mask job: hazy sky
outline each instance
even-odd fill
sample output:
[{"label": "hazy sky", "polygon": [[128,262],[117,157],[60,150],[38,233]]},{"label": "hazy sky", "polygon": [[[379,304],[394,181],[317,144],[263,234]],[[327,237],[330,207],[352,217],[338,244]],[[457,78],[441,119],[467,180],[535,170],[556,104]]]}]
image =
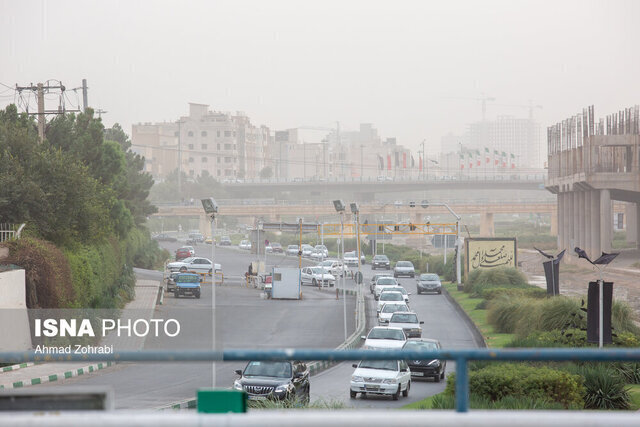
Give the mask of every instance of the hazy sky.
[{"label": "hazy sky", "polygon": [[[396,136],[399,142],[414,149],[425,138],[432,153],[440,149],[440,137],[450,131],[462,133],[466,123],[481,119],[481,93],[496,97],[494,104],[527,104],[530,99],[544,107],[534,113],[545,127],[581,110],[585,105],[594,104],[598,117],[640,102],[639,1],[332,1],[54,1],[0,0],[0,82],[10,86],[59,78],[68,87],[80,86],[82,78],[89,79],[89,105],[109,111],[102,117],[107,126],[119,121],[130,134],[131,123],[173,120],[188,113],[188,102],[208,103],[214,110],[246,112],[255,124],[266,124],[275,130],[300,126],[332,126],[339,120],[343,129],[356,129],[361,122],[373,123],[383,137]],[[527,117],[528,109],[488,104],[487,118],[502,114]],[[0,106],[13,101],[13,92],[0,85]]]}]

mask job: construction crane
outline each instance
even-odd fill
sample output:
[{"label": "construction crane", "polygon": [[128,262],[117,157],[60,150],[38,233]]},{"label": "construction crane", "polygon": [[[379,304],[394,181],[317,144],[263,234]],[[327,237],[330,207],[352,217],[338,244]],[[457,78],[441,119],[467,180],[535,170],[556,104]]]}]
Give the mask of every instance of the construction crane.
[{"label": "construction crane", "polygon": [[448,97],[446,98],[453,99],[460,99],[469,100],[480,101],[482,106],[482,121],[484,122],[486,119],[486,105],[488,101],[495,101],[496,99],[495,97],[487,96],[483,93],[482,92],[481,97],[477,98],[465,97]]},{"label": "construction crane", "polygon": [[529,109],[529,120],[533,121],[533,112],[535,108],[542,109],[542,105],[534,105],[533,101],[531,100],[530,99],[528,105],[507,104],[495,104],[493,105],[499,106],[512,107],[525,108]]}]

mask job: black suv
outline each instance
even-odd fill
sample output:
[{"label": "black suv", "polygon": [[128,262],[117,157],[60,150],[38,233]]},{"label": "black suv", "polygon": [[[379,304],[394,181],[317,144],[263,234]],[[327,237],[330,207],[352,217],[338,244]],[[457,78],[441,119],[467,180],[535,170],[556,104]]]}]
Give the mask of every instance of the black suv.
[{"label": "black suv", "polygon": [[391,269],[390,265],[390,261],[388,257],[385,255],[376,255],[373,257],[372,264],[372,270],[374,270],[378,268],[389,270]]},{"label": "black suv", "polygon": [[275,400],[298,400],[305,404],[309,402],[310,392],[309,370],[306,364],[300,361],[275,362],[267,361],[250,361],[243,370],[234,371],[242,377],[234,381],[233,389],[247,391],[249,401],[270,399]]}]

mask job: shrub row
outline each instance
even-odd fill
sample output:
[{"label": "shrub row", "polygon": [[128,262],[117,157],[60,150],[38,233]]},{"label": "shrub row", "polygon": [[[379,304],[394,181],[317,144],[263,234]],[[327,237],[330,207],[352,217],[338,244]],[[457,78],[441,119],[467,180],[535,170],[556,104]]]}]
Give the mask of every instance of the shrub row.
[{"label": "shrub row", "polygon": [[[570,409],[575,410],[582,409],[582,405],[572,404],[567,407],[563,404],[542,399],[537,399],[526,397],[519,397],[507,396],[501,399],[494,401],[478,396],[470,396],[469,405],[471,409],[488,409],[519,410],[531,410],[535,409],[542,410],[559,410]],[[434,396],[431,402],[431,409],[455,409],[455,396],[442,393]]]},{"label": "shrub row", "polygon": [[[587,342],[586,331],[578,329],[566,329],[568,330],[536,331],[523,338],[517,337],[508,344],[507,347],[531,348],[538,347],[572,347],[574,348],[592,346],[596,346],[597,344]],[[630,332],[617,332],[613,338],[613,346],[631,348],[640,347],[640,341],[636,335]]]},{"label": "shrub row", "polygon": [[[579,376],[565,371],[543,367],[537,367],[513,363],[494,363],[480,369],[469,371],[469,380],[470,394],[493,402],[498,401],[506,397],[525,398],[558,403],[566,407],[583,404],[583,379]],[[455,374],[450,374],[447,381],[445,392],[450,395],[455,395]]]}]

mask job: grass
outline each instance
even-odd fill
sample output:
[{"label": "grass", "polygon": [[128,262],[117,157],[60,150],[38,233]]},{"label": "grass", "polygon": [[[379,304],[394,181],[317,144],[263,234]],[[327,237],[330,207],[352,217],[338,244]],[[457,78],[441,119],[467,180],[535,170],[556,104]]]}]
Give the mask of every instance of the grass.
[{"label": "grass", "polygon": [[453,283],[448,283],[444,285],[449,293],[463,309],[479,329],[484,337],[488,347],[501,348],[513,340],[516,334],[499,333],[495,332],[494,327],[487,322],[487,309],[477,309],[478,304],[485,300],[481,298],[473,298],[461,291],[457,291],[457,285]]},{"label": "grass", "polygon": [[629,390],[629,394],[631,398],[631,402],[630,407],[631,410],[636,411],[640,410],[640,384],[628,384],[627,387]]},{"label": "grass", "polygon": [[422,400],[418,401],[402,406],[401,409],[416,410],[420,410],[431,409],[432,407],[432,401],[435,396],[444,395],[444,392],[441,392],[441,393],[428,397]]}]

